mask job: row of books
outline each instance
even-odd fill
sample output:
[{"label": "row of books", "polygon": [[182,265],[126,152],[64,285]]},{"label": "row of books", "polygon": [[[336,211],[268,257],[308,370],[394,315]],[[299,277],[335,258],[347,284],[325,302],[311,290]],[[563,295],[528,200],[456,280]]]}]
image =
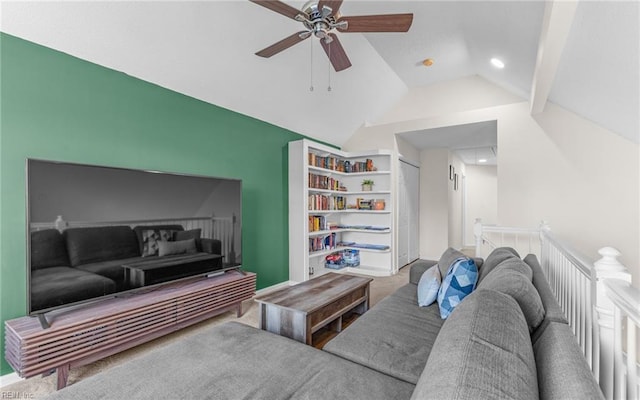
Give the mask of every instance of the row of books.
[{"label": "row of books", "polygon": [[331,190],[338,191],[347,191],[346,187],[340,184],[339,180],[334,178],[315,174],[309,173],[308,180],[310,188]]},{"label": "row of books", "polygon": [[346,210],[346,198],[342,196],[328,196],[316,194],[308,195],[308,210]]},{"label": "row of books", "polygon": [[314,232],[319,231],[328,230],[329,228],[326,217],[324,216],[319,216],[309,215],[308,219],[309,225],[309,232]]},{"label": "row of books", "polygon": [[346,173],[355,172],[368,172],[377,170],[375,169],[372,159],[367,159],[364,161],[353,161],[345,160],[332,156],[321,156],[311,152],[308,153],[309,165],[317,167]]},{"label": "row of books", "polygon": [[336,237],[336,233],[332,233],[325,236],[321,236],[317,237],[309,238],[309,251],[312,252],[320,251],[330,249],[335,249],[337,246]]}]

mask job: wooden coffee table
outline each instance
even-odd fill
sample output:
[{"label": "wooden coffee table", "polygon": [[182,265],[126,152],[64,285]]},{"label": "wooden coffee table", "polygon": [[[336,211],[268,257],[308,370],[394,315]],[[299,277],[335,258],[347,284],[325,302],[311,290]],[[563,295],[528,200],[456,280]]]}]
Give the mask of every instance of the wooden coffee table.
[{"label": "wooden coffee table", "polygon": [[258,314],[259,328],[311,345],[313,333],[324,327],[330,326],[338,333],[342,328],[343,316],[352,311],[359,314],[366,312],[369,307],[369,284],[374,279],[335,273],[328,273],[317,278],[273,292],[255,299],[259,303]]}]

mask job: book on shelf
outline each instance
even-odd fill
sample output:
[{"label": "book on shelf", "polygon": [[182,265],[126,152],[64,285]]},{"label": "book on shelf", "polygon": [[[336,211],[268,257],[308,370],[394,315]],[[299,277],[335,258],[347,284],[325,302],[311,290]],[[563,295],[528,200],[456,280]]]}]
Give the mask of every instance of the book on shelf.
[{"label": "book on shelf", "polygon": [[376,170],[372,159],[365,159],[365,161],[354,161],[346,160],[333,156],[323,156],[309,151],[308,156],[308,165],[316,167],[341,172],[349,173],[366,172],[371,172]]},{"label": "book on shelf", "polygon": [[335,249],[337,246],[336,233],[331,233],[326,235],[309,238],[309,252],[315,252],[330,249]]},{"label": "book on shelf", "polygon": [[338,191],[346,191],[346,187],[340,183],[340,181],[334,178],[316,174],[310,173],[308,175],[309,188],[318,189]]},{"label": "book on shelf", "polygon": [[346,207],[346,198],[342,196],[329,196],[317,194],[312,194],[308,196],[308,210],[312,211],[319,210],[344,210]]}]

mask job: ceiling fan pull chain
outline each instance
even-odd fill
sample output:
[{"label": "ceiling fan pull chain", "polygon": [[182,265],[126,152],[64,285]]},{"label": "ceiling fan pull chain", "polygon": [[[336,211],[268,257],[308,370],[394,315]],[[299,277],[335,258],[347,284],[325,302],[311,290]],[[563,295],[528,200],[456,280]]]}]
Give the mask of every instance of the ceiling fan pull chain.
[{"label": "ceiling fan pull chain", "polygon": [[308,41],[310,42],[310,89],[309,87],[310,92],[313,92],[314,89],[313,84],[313,42],[312,40]]},{"label": "ceiling fan pull chain", "polygon": [[329,60],[328,65],[328,86],[327,91],[331,92],[330,91],[332,90],[331,85],[331,41],[328,45],[328,56]]}]

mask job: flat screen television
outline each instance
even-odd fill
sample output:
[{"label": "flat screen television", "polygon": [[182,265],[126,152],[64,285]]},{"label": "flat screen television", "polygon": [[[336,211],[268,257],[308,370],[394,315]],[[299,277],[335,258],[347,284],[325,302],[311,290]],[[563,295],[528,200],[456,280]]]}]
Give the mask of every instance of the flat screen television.
[{"label": "flat screen television", "polygon": [[27,159],[27,200],[28,306],[30,315],[38,315],[59,308],[118,295],[196,276],[213,275],[226,270],[240,268],[242,263],[242,180],[209,176],[201,176],[33,159]]}]

